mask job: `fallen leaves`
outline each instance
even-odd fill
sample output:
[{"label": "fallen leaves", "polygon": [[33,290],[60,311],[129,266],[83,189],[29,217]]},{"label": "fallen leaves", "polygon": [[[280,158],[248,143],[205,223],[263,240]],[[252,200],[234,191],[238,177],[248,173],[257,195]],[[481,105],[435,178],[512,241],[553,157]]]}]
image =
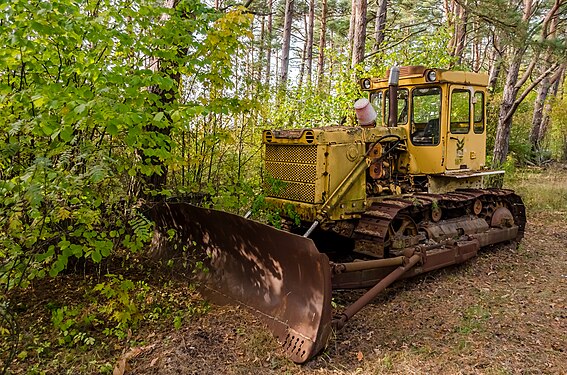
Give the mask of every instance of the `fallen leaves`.
[{"label": "fallen leaves", "polygon": [[[139,356],[141,354],[148,351],[152,350],[155,346],[155,344],[145,346],[132,348],[127,352],[120,357],[115,365],[113,371],[113,375],[124,375],[129,369],[128,361]],[[154,360],[151,361],[155,364]]]}]

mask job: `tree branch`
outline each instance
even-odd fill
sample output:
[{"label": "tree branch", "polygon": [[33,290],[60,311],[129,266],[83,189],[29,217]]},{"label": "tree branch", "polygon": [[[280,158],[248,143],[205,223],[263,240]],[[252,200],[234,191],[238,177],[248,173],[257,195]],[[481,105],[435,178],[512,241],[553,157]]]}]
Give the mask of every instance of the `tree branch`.
[{"label": "tree branch", "polygon": [[[388,46],[385,48],[384,49],[392,48],[398,45],[403,43],[408,39],[415,35],[419,34],[427,30],[424,28],[419,30],[418,30],[408,35],[399,41],[393,44]],[[364,55],[364,59],[368,58],[380,52],[382,50],[378,50],[378,51],[371,52],[371,53],[365,56]]]},{"label": "tree branch", "polygon": [[559,64],[555,64],[549,68],[545,71],[525,89],[522,93],[516,100],[506,115],[506,116],[502,122],[503,123],[509,120],[516,110],[521,103],[534,88],[546,77],[553,71],[559,67]]},{"label": "tree branch", "polygon": [[536,54],[533,58],[529,65],[524,74],[514,87],[515,90],[519,90],[525,83],[530,76],[534,69],[537,61],[538,61],[539,54]]}]

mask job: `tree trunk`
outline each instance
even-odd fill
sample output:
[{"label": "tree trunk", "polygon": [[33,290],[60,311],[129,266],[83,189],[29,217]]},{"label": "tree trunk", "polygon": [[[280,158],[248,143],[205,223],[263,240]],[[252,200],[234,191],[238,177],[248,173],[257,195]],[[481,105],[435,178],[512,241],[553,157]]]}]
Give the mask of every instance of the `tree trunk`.
[{"label": "tree trunk", "polygon": [[[147,90],[151,93],[156,94],[159,99],[153,109],[158,112],[168,105],[174,102],[178,99],[178,90],[181,79],[181,75],[178,70],[178,68],[173,61],[165,60],[160,58],[152,57],[150,60],[150,64],[149,68],[154,71],[158,71],[168,75],[176,85],[172,85],[172,87],[166,90],[162,89],[157,85],[150,86]],[[144,156],[147,154],[142,152],[144,161],[148,164],[161,167],[161,174],[153,173],[145,178],[145,183],[150,190],[158,191],[163,189],[167,181],[168,168],[156,156]],[[168,137],[171,132],[171,119],[168,113],[164,111],[164,116],[170,125],[162,127],[151,125],[145,127],[147,132],[152,132],[159,133]],[[164,7],[172,9],[176,7],[179,1],[174,0],[164,0]],[[181,54],[185,53],[185,46],[179,46],[178,53]],[[167,15],[162,15],[160,21],[164,22],[169,19]],[[169,150],[171,146],[168,143],[165,147]]]},{"label": "tree trunk", "polygon": [[327,14],[327,0],[322,0],[322,6],[320,26],[319,52],[318,61],[318,71],[317,84],[320,91],[323,85],[325,72],[324,71],[324,60],[326,41],[326,36]]},{"label": "tree trunk", "polygon": [[[263,76],[262,77],[263,69],[262,62],[264,61],[265,57],[266,32],[265,29],[265,16],[262,16],[261,19],[260,41],[259,52],[259,60],[257,72],[257,76],[256,78],[257,82],[262,82]],[[258,89],[261,85],[257,85]]]},{"label": "tree trunk", "polygon": [[534,103],[534,107],[531,130],[529,140],[532,146],[532,151],[538,152],[540,148],[540,144],[542,139],[540,137],[544,114],[543,113],[546,100],[551,84],[549,77],[545,77],[540,84],[538,90],[536,99]]},{"label": "tree trunk", "polygon": [[455,3],[453,8],[455,13],[454,30],[454,34],[452,39],[454,40],[453,46],[453,50],[451,51],[451,55],[456,58],[457,64],[462,64],[464,48],[465,46],[466,35],[468,19],[468,13],[466,7],[459,4]]},{"label": "tree trunk", "polygon": [[[537,97],[534,103],[534,110],[530,135],[529,139],[532,146],[532,150],[538,153],[540,150],[541,143],[545,137],[547,127],[547,123],[549,120],[548,115],[545,114],[546,106],[548,111],[550,110],[550,103],[546,103],[546,101],[550,87],[558,81],[563,71],[564,63],[556,69],[557,70],[552,77],[546,76],[539,85]],[[557,33],[557,13],[549,20],[549,35],[542,35],[542,38],[548,37],[555,38]],[[545,65],[548,69],[552,64],[552,57],[553,59],[552,49],[548,48],[545,61]],[[557,86],[554,87],[555,94],[557,90]]]},{"label": "tree trunk", "polygon": [[500,74],[502,63],[502,52],[499,47],[499,39],[495,33],[493,36],[493,44],[492,42],[493,47],[491,56],[490,61],[489,77],[488,90],[493,92],[495,88]]},{"label": "tree trunk", "polygon": [[375,26],[375,41],[372,52],[377,53],[380,49],[380,47],[384,40],[385,36],[385,26],[387,18],[387,0],[378,0],[378,3]]},{"label": "tree trunk", "polygon": [[481,38],[478,32],[479,27],[477,22],[473,20],[472,25],[472,34],[474,39],[472,43],[473,52],[472,55],[473,60],[471,64],[471,69],[472,67],[473,72],[478,73],[481,68],[482,62],[484,59],[484,55],[486,54],[486,50],[484,51],[483,58],[481,58],[481,50],[482,52],[481,42],[483,38]]},{"label": "tree trunk", "polygon": [[493,154],[493,165],[498,168],[505,162],[508,154],[509,144],[509,137],[511,128],[512,118],[511,112],[519,89],[515,87],[518,80],[519,72],[525,48],[520,48],[515,50],[512,60],[508,69],[508,73],[506,77],[506,81],[504,86],[503,97],[499,113],[499,118],[496,135]]},{"label": "tree trunk", "polygon": [[348,56],[349,60],[352,60],[354,44],[355,23],[356,17],[356,8],[357,0],[351,0],[351,12],[350,16],[349,29],[347,37],[348,47],[349,48],[348,52]]},{"label": "tree trunk", "polygon": [[281,66],[280,73],[280,77],[282,85],[286,85],[288,77],[289,61],[290,48],[292,25],[293,14],[294,8],[294,0],[286,0],[284,26],[282,42]]},{"label": "tree trunk", "polygon": [[352,61],[352,66],[353,68],[364,60],[365,51],[366,31],[367,2],[367,0],[356,0],[356,15],[355,20],[353,48]]},{"label": "tree trunk", "polygon": [[308,86],[311,85],[312,79],[313,57],[313,52],[314,30],[314,18],[315,4],[314,0],[310,0],[309,3],[308,26],[307,27],[307,50],[306,56],[307,80]]},{"label": "tree trunk", "polygon": [[[301,88],[303,84],[304,75],[305,73],[306,63],[307,47],[307,39],[305,39],[302,51],[301,58],[300,69],[298,83],[298,87]],[[304,30],[306,36],[308,32],[308,22],[307,15],[304,15]]]},{"label": "tree trunk", "polygon": [[[535,86],[549,73],[552,68],[548,69],[536,80],[532,82],[518,99],[517,96],[519,91],[529,78],[539,57],[537,51],[535,52],[531,62],[520,80],[518,80],[522,60],[528,47],[528,40],[526,39],[522,45],[512,49],[512,59],[510,63],[504,87],[502,103],[501,104],[493,154],[493,167],[500,167],[506,160],[508,154],[509,144],[509,138],[512,122],[513,115],[520,103]],[[542,23],[540,41],[542,42],[549,37],[548,31],[550,23],[557,12],[561,4],[561,0],[555,0],[553,5],[548,11]],[[520,26],[525,29],[517,34],[525,32],[524,36],[529,39],[528,24],[533,15],[532,11],[534,4],[531,0],[524,0],[522,23]]]},{"label": "tree trunk", "polygon": [[[552,101],[546,99],[543,109],[543,118],[539,127],[537,136],[538,144],[540,147],[546,136],[550,120],[550,115],[552,108]],[[558,94],[560,85],[561,79],[565,70],[566,64],[564,63],[558,70],[550,79],[551,93],[552,98],[556,98]]]},{"label": "tree trunk", "polygon": [[267,28],[267,37],[266,60],[266,69],[265,82],[266,86],[269,86],[270,82],[271,67],[272,43],[272,35],[273,21],[272,17],[273,5],[273,0],[268,0],[268,5]]}]

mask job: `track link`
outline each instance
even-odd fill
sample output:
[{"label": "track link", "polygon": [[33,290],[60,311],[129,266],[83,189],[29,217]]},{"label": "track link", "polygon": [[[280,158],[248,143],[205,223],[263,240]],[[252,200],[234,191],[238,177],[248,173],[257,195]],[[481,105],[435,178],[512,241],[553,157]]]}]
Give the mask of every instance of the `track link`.
[{"label": "track link", "polygon": [[[523,237],[526,222],[525,209],[522,199],[511,190],[503,189],[464,189],[442,194],[419,193],[397,197],[389,197],[372,204],[356,225],[352,237],[357,245],[355,251],[374,257],[388,257],[393,249],[410,246],[426,241],[425,235],[419,229],[434,221],[463,217],[467,215],[473,215],[485,219],[489,226],[494,212],[498,207],[505,207],[512,213],[515,223],[518,227],[518,235],[515,241],[520,241]],[[475,201],[481,212],[475,213]],[[481,208],[477,201],[481,203]]]}]

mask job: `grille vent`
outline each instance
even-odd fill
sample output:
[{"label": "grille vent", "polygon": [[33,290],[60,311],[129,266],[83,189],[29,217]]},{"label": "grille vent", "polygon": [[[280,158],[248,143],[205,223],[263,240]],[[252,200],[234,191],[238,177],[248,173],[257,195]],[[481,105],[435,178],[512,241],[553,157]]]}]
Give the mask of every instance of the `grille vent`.
[{"label": "grille vent", "polygon": [[265,154],[265,167],[268,174],[273,178],[282,182],[281,186],[275,187],[265,186],[265,189],[269,196],[291,200],[313,203],[315,202],[315,183],[317,176],[317,146],[291,145],[266,145]]}]

